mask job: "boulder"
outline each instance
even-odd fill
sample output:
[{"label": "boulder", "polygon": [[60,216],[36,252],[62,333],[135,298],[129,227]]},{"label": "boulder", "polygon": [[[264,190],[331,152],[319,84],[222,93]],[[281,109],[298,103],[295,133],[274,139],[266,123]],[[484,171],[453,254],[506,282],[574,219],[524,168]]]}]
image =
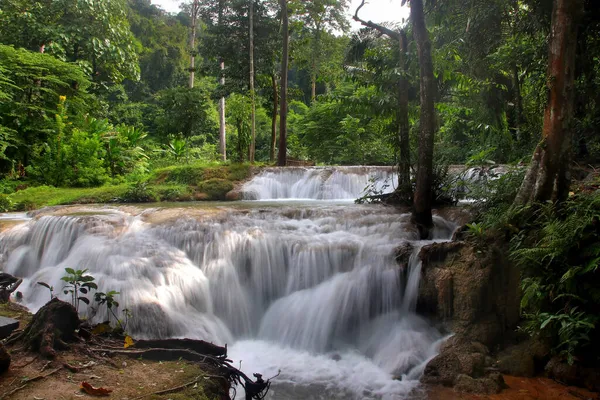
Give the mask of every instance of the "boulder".
[{"label": "boulder", "polygon": [[417,310],[441,322],[445,328],[467,341],[481,342],[487,346],[496,346],[505,333],[514,329],[519,320],[520,278],[519,270],[509,262],[507,249],[492,243],[483,245],[460,241],[429,244],[423,247],[419,255],[423,263]]},{"label": "boulder", "polygon": [[14,330],[18,329],[19,325],[19,321],[14,319],[4,317],[0,316],[0,339],[3,339],[8,337]]},{"label": "boulder", "polygon": [[542,341],[538,338],[531,338],[520,343],[506,348],[499,353],[498,352],[496,366],[500,372],[509,375],[515,376],[532,377],[542,371],[544,365],[548,360],[550,353],[550,346]]},{"label": "boulder", "polygon": [[584,387],[592,391],[600,391],[600,368],[594,368],[588,367],[578,364],[569,364],[565,360],[558,356],[554,356],[548,363],[545,368],[548,377],[556,380],[564,384]]},{"label": "boulder", "polygon": [[491,373],[485,377],[479,378],[474,378],[468,375],[462,374],[457,377],[454,387],[456,391],[484,395],[497,394],[507,387],[501,374],[496,372],[495,373]]}]

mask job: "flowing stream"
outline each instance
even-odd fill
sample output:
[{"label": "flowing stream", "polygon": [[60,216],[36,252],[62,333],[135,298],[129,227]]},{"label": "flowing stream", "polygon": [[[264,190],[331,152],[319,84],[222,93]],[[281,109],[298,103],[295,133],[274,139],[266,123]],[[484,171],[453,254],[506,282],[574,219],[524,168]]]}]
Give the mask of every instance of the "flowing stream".
[{"label": "flowing stream", "polygon": [[[86,269],[95,277],[100,291],[117,290],[120,309],[132,310],[127,330],[135,338],[190,337],[228,345],[230,357],[248,373],[258,372],[267,378],[282,370],[268,397],[274,399],[411,399],[426,362],[435,355],[443,338],[427,321],[415,314],[420,272],[417,250],[428,242],[416,240],[416,232],[410,227],[409,216],[386,207],[320,200],[322,191],[314,190],[314,200],[294,203],[249,201],[208,205],[192,203],[171,208],[139,208],[81,207],[64,215],[57,214],[37,216],[0,233],[0,270],[25,278],[21,288],[24,304],[34,311],[50,300],[49,290],[35,283],[41,281],[52,285],[59,297],[67,299],[62,293],[64,268]],[[395,260],[395,248],[409,241],[415,249],[407,267],[401,268]],[[434,240],[448,240],[455,225],[435,216]],[[95,322],[105,321],[109,315],[103,308],[94,313],[82,303],[80,310]],[[331,192],[331,198],[344,198],[347,189]],[[246,185],[263,194],[259,182],[251,182]]]}]

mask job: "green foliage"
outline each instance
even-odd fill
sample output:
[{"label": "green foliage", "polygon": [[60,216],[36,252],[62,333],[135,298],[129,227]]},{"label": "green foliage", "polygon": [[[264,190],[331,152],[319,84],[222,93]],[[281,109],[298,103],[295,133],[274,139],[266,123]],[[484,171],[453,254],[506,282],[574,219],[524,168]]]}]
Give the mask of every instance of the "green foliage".
[{"label": "green foliage", "polygon": [[597,347],[592,340],[598,333],[600,298],[600,231],[597,224],[600,219],[600,197],[599,193],[573,195],[557,215],[551,205],[540,206],[530,219],[521,223],[522,231],[512,239],[511,255],[515,261],[523,270],[524,278],[522,282],[523,295],[521,305],[527,323],[523,328],[530,333],[539,333],[553,339],[555,352],[565,356],[571,364],[577,358],[591,359],[598,356]]},{"label": "green foliage", "polygon": [[94,301],[100,306],[105,305],[109,313],[109,324],[111,315],[115,320],[120,331],[122,332],[126,332],[128,321],[131,315],[128,309],[123,309],[124,319],[117,318],[116,311],[119,307],[119,302],[114,298],[121,293],[115,291],[109,291],[105,293],[103,292],[96,292],[94,295]]},{"label": "green foliage", "polygon": [[226,194],[234,188],[233,182],[225,179],[213,178],[198,183],[198,190],[203,193],[207,195],[209,200],[226,200]]},{"label": "green foliage", "polygon": [[4,194],[0,194],[0,212],[7,212],[12,210],[14,206],[12,201],[8,195]]},{"label": "green foliage", "polygon": [[90,275],[86,275],[87,269],[81,270],[75,270],[71,268],[65,268],[66,275],[65,275],[60,279],[68,284],[63,289],[63,294],[71,294],[71,303],[78,312],[79,310],[79,301],[83,302],[89,306],[90,302],[86,296],[91,289],[98,289],[97,285],[93,281],[96,279]]},{"label": "green foliage", "polygon": [[119,200],[123,202],[133,203],[137,203],[152,202],[158,201],[158,197],[152,188],[150,188],[148,183],[140,181],[132,184],[128,187],[127,191],[121,196]]}]

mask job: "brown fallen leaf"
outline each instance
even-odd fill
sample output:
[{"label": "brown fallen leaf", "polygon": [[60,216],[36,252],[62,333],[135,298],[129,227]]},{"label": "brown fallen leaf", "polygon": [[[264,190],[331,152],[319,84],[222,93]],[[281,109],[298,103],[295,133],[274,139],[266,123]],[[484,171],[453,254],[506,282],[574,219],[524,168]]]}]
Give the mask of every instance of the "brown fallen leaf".
[{"label": "brown fallen leaf", "polygon": [[112,390],[100,387],[98,388],[93,387],[92,385],[85,381],[80,383],[80,389],[87,393],[88,394],[95,396],[109,396],[112,391]]}]

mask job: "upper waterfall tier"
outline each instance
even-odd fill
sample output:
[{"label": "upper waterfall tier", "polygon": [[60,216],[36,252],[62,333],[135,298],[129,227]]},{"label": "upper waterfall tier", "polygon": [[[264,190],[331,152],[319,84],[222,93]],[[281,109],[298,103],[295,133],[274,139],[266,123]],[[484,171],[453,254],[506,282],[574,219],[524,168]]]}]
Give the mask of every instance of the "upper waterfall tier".
[{"label": "upper waterfall tier", "polygon": [[392,167],[366,166],[347,166],[345,167],[297,167],[269,168],[264,170],[243,186],[243,198],[247,200],[305,199],[318,200],[355,200],[368,192],[380,194],[393,191],[397,182],[397,175]]}]

